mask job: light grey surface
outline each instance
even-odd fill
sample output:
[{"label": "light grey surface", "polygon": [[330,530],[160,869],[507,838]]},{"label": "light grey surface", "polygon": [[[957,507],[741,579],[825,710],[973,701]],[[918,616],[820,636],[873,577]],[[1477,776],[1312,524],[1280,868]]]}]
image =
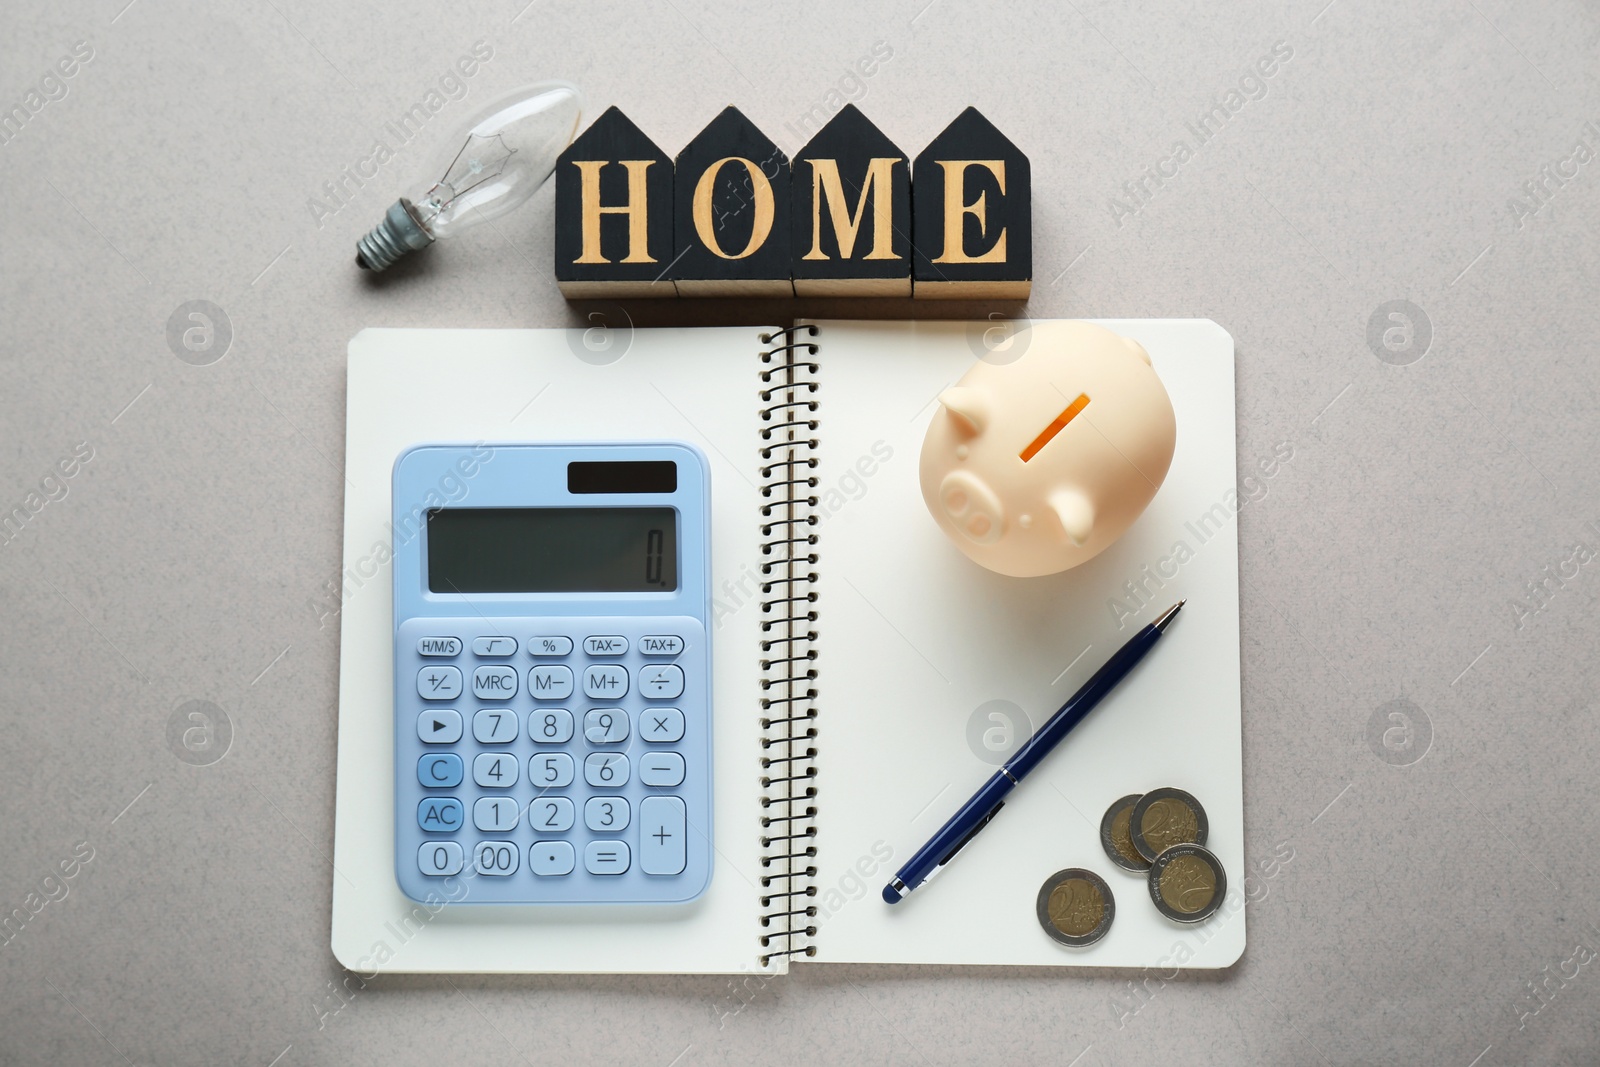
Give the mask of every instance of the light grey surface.
[{"label": "light grey surface", "polygon": [[[1,549],[0,914],[55,895],[0,947],[0,1060],[8,1064],[470,1062],[756,1063],[788,1059],[892,1063],[1594,1063],[1600,1054],[1596,681],[1598,560],[1548,588],[1520,623],[1515,603],[1578,543],[1600,545],[1595,285],[1600,162],[1586,162],[1522,225],[1509,202],[1600,122],[1594,7],[1567,2],[1019,3],[978,14],[951,1],[825,2],[792,9],[542,1],[410,6],[108,0],[90,5],[9,4],[0,46],[0,106],[11,108],[81,39],[95,54],[0,152],[1,507],[10,512],[82,441],[94,455]],[[1209,316],[1237,337],[1240,476],[1286,440],[1294,453],[1241,512],[1247,862],[1294,854],[1258,878],[1245,960],[1220,976],[815,966],[784,979],[380,979],[335,998],[343,973],[328,952],[337,630],[325,585],[339,582],[345,341],[363,325],[543,326],[578,323],[549,277],[550,193],[498,225],[422,253],[373,284],[352,266],[353,242],[381,216],[425,152],[408,148],[319,224],[307,203],[480,38],[495,52],[418,140],[429,142],[490,93],[543,76],[577,80],[597,111],[615,101],[671,154],[730,101],[793,152],[799,116],[841,86],[911,154],[972,102],[1032,155],[1038,316]],[[168,317],[198,298],[226,311],[232,345],[210,366],[179,360],[167,341]],[[1388,300],[1411,300],[1432,324],[1426,356],[1397,367],[1368,347],[1369,318]],[[728,322],[847,310],[811,304],[630,306],[637,322]],[[231,750],[207,767],[168,733],[189,700],[213,701],[233,723]],[[1186,128],[1280,40],[1294,51],[1204,146]],[[1181,139],[1194,154],[1120,225],[1109,202]],[[1373,715],[1401,697],[1415,703],[1432,746],[1407,767],[1403,724]],[[894,57],[858,84],[844,74],[881,39]],[[94,857],[61,886],[44,880],[86,840]]]}]

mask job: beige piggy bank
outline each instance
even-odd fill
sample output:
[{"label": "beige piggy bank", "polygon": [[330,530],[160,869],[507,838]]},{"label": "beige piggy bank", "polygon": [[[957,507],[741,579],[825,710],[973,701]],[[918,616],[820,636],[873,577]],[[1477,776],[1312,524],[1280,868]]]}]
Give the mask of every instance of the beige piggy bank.
[{"label": "beige piggy bank", "polygon": [[987,569],[1010,576],[1027,577],[1061,572],[1088,561],[1122,536],[1152,500],[1169,469],[1175,447],[1175,415],[1169,398],[1142,345],[1102,327],[1078,320],[1035,324],[1012,342],[1027,345],[1021,357],[1008,364],[980,361],[942,395],[921,451],[920,478],[924,500],[941,528],[966,555]]}]

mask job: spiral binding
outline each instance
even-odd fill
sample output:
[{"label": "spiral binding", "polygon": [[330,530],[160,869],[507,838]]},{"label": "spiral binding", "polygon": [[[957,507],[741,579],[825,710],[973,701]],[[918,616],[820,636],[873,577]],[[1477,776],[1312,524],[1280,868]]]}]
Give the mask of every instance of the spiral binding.
[{"label": "spiral binding", "polygon": [[815,885],[816,747],[817,535],[818,399],[817,326],[799,326],[762,335],[760,382],[762,530],[761,668],[762,786],[761,967],[778,958],[815,954]]}]

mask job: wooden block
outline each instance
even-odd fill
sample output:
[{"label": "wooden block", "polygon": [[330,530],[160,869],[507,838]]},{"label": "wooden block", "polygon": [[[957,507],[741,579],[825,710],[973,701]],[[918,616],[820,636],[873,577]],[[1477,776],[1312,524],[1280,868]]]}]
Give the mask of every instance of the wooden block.
[{"label": "wooden block", "polygon": [[1027,299],[1031,289],[1031,187],[1029,159],[974,108],[968,107],[916,157],[913,175],[913,267],[914,297],[932,299]]},{"label": "wooden block", "polygon": [[671,160],[614,105],[603,114],[562,153],[556,166],[555,245],[555,273],[559,288],[567,299],[676,296],[668,272],[673,257],[673,166]]},{"label": "wooden block", "polygon": [[853,105],[846,105],[796,156],[793,163],[792,271],[795,296],[911,296],[911,222],[910,167],[906,156]]},{"label": "wooden block", "polygon": [[676,161],[674,232],[676,246],[671,276],[681,296],[785,297],[794,295],[790,279],[790,245],[791,179],[789,161],[782,151],[732,105],[705,127],[679,154]]}]

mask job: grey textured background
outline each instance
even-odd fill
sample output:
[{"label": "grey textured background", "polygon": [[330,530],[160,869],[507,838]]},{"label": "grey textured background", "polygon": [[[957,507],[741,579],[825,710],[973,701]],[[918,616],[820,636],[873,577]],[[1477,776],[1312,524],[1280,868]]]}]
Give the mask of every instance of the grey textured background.
[{"label": "grey textured background", "polygon": [[[28,516],[1,544],[0,911],[28,917],[0,938],[0,1061],[10,1064],[577,1062],[671,1063],[878,1062],[1593,1064],[1600,1060],[1596,661],[1600,479],[1595,338],[1600,151],[1595,5],[1485,0],[1005,4],[859,0],[781,7],[534,1],[422,4],[101,0],[88,4],[7,3],[0,43],[0,105],[9,110],[81,39],[95,53],[0,151],[0,439],[0,508]],[[1247,861],[1257,871],[1245,960],[1218,976],[817,966],[776,981],[660,978],[348,979],[328,952],[338,605],[345,343],[363,325],[544,326],[579,323],[550,279],[550,192],[496,228],[473,232],[373,284],[351,265],[353,243],[413,176],[420,150],[408,149],[320,222],[307,203],[480,38],[495,52],[429,128],[428,144],[488,95],[539,76],[576,79],[597,112],[615,101],[671,154],[730,101],[793,152],[799,116],[841,86],[910,154],[972,102],[1033,158],[1037,316],[1211,316],[1237,337],[1240,477],[1285,441],[1294,452],[1242,510]],[[195,298],[221,306],[233,332],[222,359],[194,367],[167,345],[167,319]],[[844,309],[812,304],[629,306],[636,322],[751,322]],[[191,699],[220,707],[234,730],[225,758],[168,744],[169,725]],[[1187,128],[1280,41],[1293,51],[1203,146]],[[1430,324],[1431,345],[1392,353],[1368,345],[1369,319],[1387,301],[1410,300]],[[1110,202],[1182,139],[1193,155],[1125,212]],[[843,73],[882,40],[894,56],[861,83]],[[39,484],[83,442],[94,454],[71,478]],[[94,858],[56,881],[80,841]],[[1416,706],[1400,721],[1381,708],[1402,697]]]}]

